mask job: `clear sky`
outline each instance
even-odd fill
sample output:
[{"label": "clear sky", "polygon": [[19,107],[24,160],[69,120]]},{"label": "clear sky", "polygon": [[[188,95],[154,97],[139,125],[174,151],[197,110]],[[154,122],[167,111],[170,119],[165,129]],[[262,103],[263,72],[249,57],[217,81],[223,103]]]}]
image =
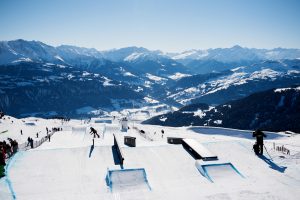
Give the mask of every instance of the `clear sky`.
[{"label": "clear sky", "polygon": [[230,47],[237,44],[245,47],[266,48],[282,47],[289,48],[300,48],[300,0],[0,0],[0,40],[12,40],[16,39],[37,40],[56,46],[62,44],[69,44],[86,47],[93,47],[100,50],[130,46],[142,46],[153,50],[158,49],[170,52],[182,51],[188,49],[203,49],[221,47]]}]

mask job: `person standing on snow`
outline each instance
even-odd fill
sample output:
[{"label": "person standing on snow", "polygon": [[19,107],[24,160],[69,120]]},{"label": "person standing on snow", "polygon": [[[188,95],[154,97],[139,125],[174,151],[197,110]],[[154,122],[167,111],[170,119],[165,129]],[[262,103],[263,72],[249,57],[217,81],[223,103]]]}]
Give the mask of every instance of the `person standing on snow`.
[{"label": "person standing on snow", "polygon": [[251,136],[256,137],[256,142],[254,146],[253,147],[256,154],[262,155],[263,153],[263,145],[264,147],[263,138],[266,137],[267,137],[261,130],[257,129],[254,133],[253,131],[253,135]]}]

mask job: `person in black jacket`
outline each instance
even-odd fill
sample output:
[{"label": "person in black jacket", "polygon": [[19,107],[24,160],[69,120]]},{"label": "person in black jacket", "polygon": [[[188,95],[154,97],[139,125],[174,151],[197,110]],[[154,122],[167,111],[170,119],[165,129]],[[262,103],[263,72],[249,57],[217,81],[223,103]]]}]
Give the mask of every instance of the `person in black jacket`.
[{"label": "person in black jacket", "polygon": [[94,138],[97,136],[99,139],[100,137],[97,132],[97,130],[96,130],[92,127],[90,127],[90,133],[93,134]]},{"label": "person in black jacket", "polygon": [[254,150],[256,154],[262,155],[263,153],[263,149],[264,141],[263,143],[264,137],[267,137],[261,130],[257,129],[258,130],[254,131],[252,136],[255,137],[256,137],[256,142],[253,147]]}]

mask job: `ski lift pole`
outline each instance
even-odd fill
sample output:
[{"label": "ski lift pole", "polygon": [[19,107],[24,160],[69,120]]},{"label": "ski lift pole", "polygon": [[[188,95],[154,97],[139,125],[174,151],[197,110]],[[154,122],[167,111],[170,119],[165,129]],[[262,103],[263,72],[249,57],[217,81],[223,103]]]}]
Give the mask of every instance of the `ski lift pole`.
[{"label": "ski lift pole", "polygon": [[271,160],[273,160],[268,151],[267,150],[266,146],[264,145],[263,145],[267,153]]}]

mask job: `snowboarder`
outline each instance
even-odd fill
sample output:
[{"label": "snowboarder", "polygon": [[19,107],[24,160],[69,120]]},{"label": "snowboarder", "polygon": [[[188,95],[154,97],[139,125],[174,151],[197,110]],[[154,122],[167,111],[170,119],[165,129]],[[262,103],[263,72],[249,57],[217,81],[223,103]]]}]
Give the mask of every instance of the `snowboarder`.
[{"label": "snowboarder", "polygon": [[267,137],[261,130],[257,129],[258,130],[254,131],[252,136],[255,137],[256,137],[256,142],[253,146],[254,152],[257,154],[262,155],[263,153],[263,145],[264,147],[263,138],[266,137]]},{"label": "snowboarder", "polygon": [[90,131],[91,129],[90,133],[94,135],[94,139],[96,136],[96,134],[99,139],[100,137],[97,132],[93,127],[90,127]]}]

